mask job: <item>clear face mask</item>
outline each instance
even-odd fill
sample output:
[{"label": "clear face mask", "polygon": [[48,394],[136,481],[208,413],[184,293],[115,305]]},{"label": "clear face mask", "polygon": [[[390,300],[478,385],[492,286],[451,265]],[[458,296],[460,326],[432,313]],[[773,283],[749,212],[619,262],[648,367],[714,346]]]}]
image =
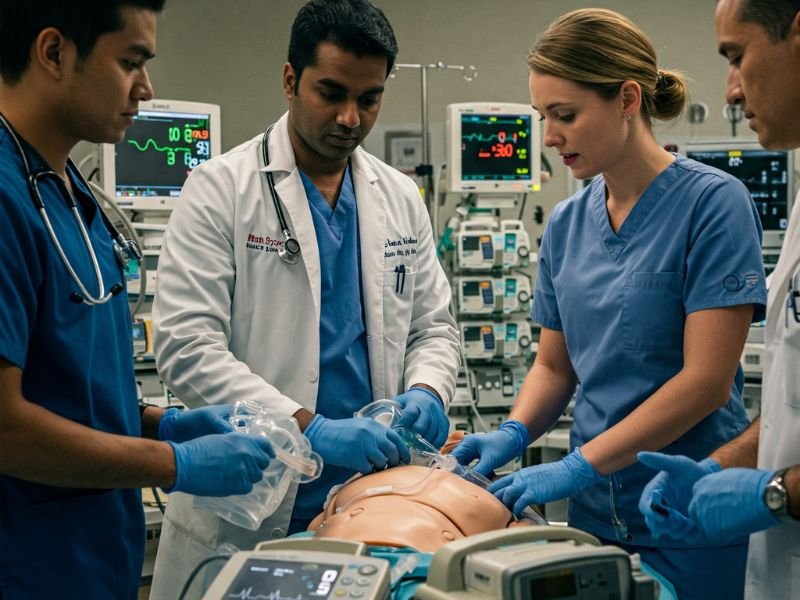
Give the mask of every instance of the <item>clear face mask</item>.
[{"label": "clear face mask", "polygon": [[370,418],[383,425],[393,429],[398,433],[409,450],[411,457],[410,464],[445,470],[451,472],[484,489],[488,488],[491,482],[485,477],[466,466],[459,464],[453,456],[442,453],[420,435],[408,429],[396,426],[403,413],[401,405],[390,399],[381,399],[371,403],[354,413],[354,417]]}]

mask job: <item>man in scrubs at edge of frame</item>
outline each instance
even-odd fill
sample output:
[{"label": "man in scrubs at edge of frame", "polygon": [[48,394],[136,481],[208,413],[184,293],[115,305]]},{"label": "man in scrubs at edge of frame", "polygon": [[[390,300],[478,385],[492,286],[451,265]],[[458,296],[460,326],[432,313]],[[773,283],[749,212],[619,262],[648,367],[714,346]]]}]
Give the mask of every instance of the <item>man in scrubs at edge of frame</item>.
[{"label": "man in scrubs at edge of frame", "polygon": [[[258,542],[304,530],[321,510],[329,489],[354,475],[408,462],[411,457],[399,434],[368,418],[353,418],[353,413],[374,400],[392,397],[404,407],[400,425],[414,430],[438,448],[444,442],[450,426],[445,410],[454,393],[459,360],[459,336],[449,310],[451,290],[437,258],[428,213],[414,181],[358,148],[378,117],[386,80],[398,51],[394,33],[383,12],[366,0],[311,0],[300,9],[292,27],[282,86],[290,108],[268,131],[195,169],[188,178],[164,238],[153,313],[155,351],[159,372],[170,389],[188,406],[213,405],[233,399],[262,403],[277,414],[294,417],[325,465],[319,480],[289,489],[281,506],[254,532],[231,524],[184,496],[169,499],[152,583],[154,598],[167,598],[179,591],[196,565],[226,542],[247,550]],[[299,243],[299,255],[290,262],[288,237]],[[268,173],[274,176],[275,196],[270,192]]]},{"label": "man in scrubs at edge of frame", "polygon": [[[745,590],[747,599],[770,600],[800,598],[800,196],[795,201],[779,259],[769,285],[765,338],[765,364],[762,381],[761,414],[745,432],[698,463],[685,457],[642,452],[639,460],[661,471],[644,490],[639,504],[654,535],[721,543],[750,534]],[[741,105],[762,146],[769,149],[795,149],[800,147],[800,0],[721,0],[716,8],[716,28],[719,51],[729,62],[726,101]]]},{"label": "man in scrubs at edge of frame", "polygon": [[[132,356],[131,321],[121,263],[115,256],[111,227],[68,154],[78,141],[117,143],[132,124],[140,101],[153,97],[146,64],[156,51],[156,14],[163,8],[164,0],[0,0],[0,290],[0,600],[25,600],[47,598],[137,598],[144,556],[145,526],[139,487],[154,486],[206,495],[245,493],[261,478],[273,452],[267,440],[230,432],[225,406],[183,412],[138,406]],[[77,203],[74,213],[68,205],[69,197]],[[31,173],[39,174],[33,186],[28,179]],[[40,197],[46,217],[36,207]]]}]

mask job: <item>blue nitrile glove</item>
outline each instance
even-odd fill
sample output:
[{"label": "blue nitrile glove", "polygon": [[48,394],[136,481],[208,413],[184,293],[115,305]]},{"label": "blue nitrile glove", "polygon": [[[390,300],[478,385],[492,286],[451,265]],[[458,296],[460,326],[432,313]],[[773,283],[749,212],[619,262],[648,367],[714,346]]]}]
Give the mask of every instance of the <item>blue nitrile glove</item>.
[{"label": "blue nitrile glove", "polygon": [[707,458],[699,462],[685,456],[671,455],[655,452],[638,452],[637,459],[647,467],[660,471],[644,488],[639,501],[639,510],[644,515],[646,524],[656,540],[663,535],[676,539],[689,539],[696,530],[696,525],[689,517],[688,507],[692,494],[692,486],[704,476],[720,471],[720,465],[712,459]]},{"label": "blue nitrile glove", "polygon": [[410,459],[409,451],[398,433],[371,419],[361,418],[337,419],[329,419],[316,414],[304,432],[313,449],[322,457],[324,463],[347,468],[366,474],[378,470],[397,465],[401,462],[408,463]]},{"label": "blue nitrile glove", "polygon": [[413,386],[406,393],[396,396],[392,399],[403,407],[403,414],[395,426],[406,428],[419,434],[437,448],[441,448],[447,439],[450,423],[445,411],[443,403],[433,392],[421,387]]},{"label": "blue nitrile glove", "polygon": [[233,426],[229,423],[232,407],[229,405],[212,405],[204,407],[181,411],[176,408],[171,408],[165,411],[160,420],[158,430],[158,436],[161,441],[170,441],[179,443],[191,440],[206,435],[218,433],[227,433],[233,431]]},{"label": "blue nitrile glove", "polygon": [[762,470],[741,468],[728,468],[701,478],[694,484],[692,498],[688,508],[689,518],[696,523],[701,537],[704,541],[723,544],[780,523],[766,505],[763,498],[766,485],[775,472]]},{"label": "blue nitrile glove", "polygon": [[547,463],[525,468],[494,482],[487,490],[492,493],[517,516],[527,507],[533,504],[542,504],[573,496],[586,487],[602,480],[601,476],[580,452],[580,448],[576,448],[562,460],[551,463]]},{"label": "blue nitrile glove", "polygon": [[480,461],[472,468],[477,472],[487,477],[497,468],[522,455],[530,443],[529,434],[526,427],[519,420],[507,420],[494,432],[468,435],[455,447],[451,453],[461,465],[469,465],[476,457]]},{"label": "blue nitrile glove", "polygon": [[178,491],[201,496],[224,496],[244,494],[250,492],[254,484],[261,480],[264,470],[274,456],[274,451],[267,438],[235,432],[231,433],[206,435],[183,443],[168,442],[174,450],[176,469],[176,481],[172,488],[164,491],[170,492]]}]

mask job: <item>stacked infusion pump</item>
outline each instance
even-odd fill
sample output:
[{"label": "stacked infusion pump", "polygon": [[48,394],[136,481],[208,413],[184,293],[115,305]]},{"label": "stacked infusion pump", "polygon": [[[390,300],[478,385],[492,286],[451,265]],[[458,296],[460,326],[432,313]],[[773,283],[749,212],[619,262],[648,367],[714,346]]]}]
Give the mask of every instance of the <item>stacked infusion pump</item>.
[{"label": "stacked infusion pump", "polygon": [[499,219],[495,217],[477,216],[461,223],[454,235],[454,250],[452,260],[452,285],[464,356],[468,364],[479,408],[497,408],[511,406],[525,376],[535,344],[528,316],[530,309],[532,292],[531,277],[521,269],[529,266],[531,254],[529,237],[521,221]]},{"label": "stacked infusion pump", "polygon": [[469,386],[476,392],[473,396],[479,408],[502,409],[512,405],[526,373],[535,346],[528,315],[530,308],[532,288],[530,275],[524,270],[532,261],[530,238],[521,220],[501,218],[502,210],[512,208],[528,194],[541,190],[540,135],[537,115],[529,105],[500,102],[453,103],[447,107],[447,190],[461,195],[464,219],[451,228],[452,246],[450,266],[457,319],[459,324]]}]

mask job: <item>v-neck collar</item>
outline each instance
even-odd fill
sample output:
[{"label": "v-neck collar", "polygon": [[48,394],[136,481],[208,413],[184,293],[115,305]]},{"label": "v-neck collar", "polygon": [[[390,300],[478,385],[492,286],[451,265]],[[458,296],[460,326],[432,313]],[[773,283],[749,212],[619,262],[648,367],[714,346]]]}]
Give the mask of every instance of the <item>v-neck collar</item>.
[{"label": "v-neck collar", "polygon": [[632,208],[617,232],[613,230],[610,223],[606,205],[605,181],[603,177],[599,177],[594,180],[590,194],[590,203],[600,235],[609,254],[613,260],[617,260],[651,213],[657,204],[677,179],[681,171],[676,167],[681,158],[677,155],[675,160],[660,173],[647,188]]},{"label": "v-neck collar", "polygon": [[316,213],[322,222],[326,223],[331,232],[340,240],[350,214],[356,211],[354,186],[351,176],[350,164],[348,163],[343,176],[342,186],[335,207],[331,207],[317,187],[302,170],[298,169],[312,213]]}]

